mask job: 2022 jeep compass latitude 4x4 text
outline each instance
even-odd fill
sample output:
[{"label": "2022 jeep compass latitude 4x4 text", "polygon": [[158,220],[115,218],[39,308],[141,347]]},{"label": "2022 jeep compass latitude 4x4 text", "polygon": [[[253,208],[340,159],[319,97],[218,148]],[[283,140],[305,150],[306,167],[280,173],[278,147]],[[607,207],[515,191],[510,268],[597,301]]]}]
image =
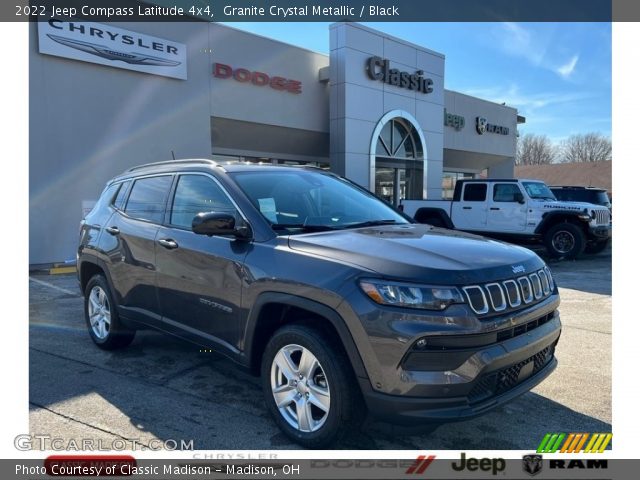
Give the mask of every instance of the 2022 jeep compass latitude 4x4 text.
[{"label": "2022 jeep compass latitude 4x4 text", "polygon": [[459,420],[481,414],[533,388],[556,368],[554,351],[561,332],[558,291],[547,265],[529,250],[465,233],[416,224],[362,188],[336,175],[313,168],[228,164],[196,159],[162,162],[136,167],[109,181],[94,209],[82,220],[77,262],[80,284],[85,296],[85,314],[90,336],[99,347],[110,350],[130,344],[137,328],[155,328],[220,352],[261,376],[267,408],[283,432],[308,448],[327,446],[357,422],[365,411],[389,421],[414,423]]}]

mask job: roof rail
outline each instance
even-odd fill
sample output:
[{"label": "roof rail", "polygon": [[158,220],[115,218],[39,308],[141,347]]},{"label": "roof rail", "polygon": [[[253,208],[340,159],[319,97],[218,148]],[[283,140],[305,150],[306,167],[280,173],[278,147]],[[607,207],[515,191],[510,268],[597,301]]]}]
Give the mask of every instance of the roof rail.
[{"label": "roof rail", "polygon": [[153,166],[157,166],[177,164],[192,163],[198,163],[212,165],[218,165],[217,161],[206,159],[178,159],[176,160],[171,160],[155,162],[145,164],[132,167],[126,170],[126,173],[145,168]]}]

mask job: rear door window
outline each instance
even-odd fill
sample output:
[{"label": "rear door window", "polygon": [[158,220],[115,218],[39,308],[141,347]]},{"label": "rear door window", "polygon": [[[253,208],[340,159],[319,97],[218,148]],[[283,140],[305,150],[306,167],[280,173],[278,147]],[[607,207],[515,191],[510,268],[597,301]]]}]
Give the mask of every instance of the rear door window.
[{"label": "rear door window", "polygon": [[117,194],[113,200],[112,205],[119,210],[122,210],[124,207],[126,199],[126,194],[127,194],[130,181],[126,181],[121,183]]},{"label": "rear door window", "polygon": [[487,186],[485,183],[469,183],[465,185],[463,201],[476,202],[482,202],[486,200]]},{"label": "rear door window", "polygon": [[163,176],[148,177],[135,180],[133,185],[124,212],[131,217],[156,223],[162,223],[166,199],[172,183],[172,175],[165,175]]}]

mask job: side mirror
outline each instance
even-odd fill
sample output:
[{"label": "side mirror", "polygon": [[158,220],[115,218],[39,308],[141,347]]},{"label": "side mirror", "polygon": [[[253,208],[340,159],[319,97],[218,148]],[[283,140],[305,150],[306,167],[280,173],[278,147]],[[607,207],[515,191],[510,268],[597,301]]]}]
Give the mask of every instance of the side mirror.
[{"label": "side mirror", "polygon": [[524,195],[520,192],[514,194],[514,199],[517,203],[522,204],[526,203],[525,202]]},{"label": "side mirror", "polygon": [[251,234],[249,227],[236,227],[235,216],[230,214],[213,212],[197,213],[192,222],[192,231],[197,234],[210,236],[217,235],[231,235],[245,239],[250,238]]}]

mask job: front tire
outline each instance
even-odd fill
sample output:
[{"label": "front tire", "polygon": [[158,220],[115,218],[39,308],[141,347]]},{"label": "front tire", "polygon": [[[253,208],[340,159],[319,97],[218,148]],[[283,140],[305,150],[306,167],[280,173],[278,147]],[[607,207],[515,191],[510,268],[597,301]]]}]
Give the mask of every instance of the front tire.
[{"label": "front tire", "polygon": [[283,327],[274,333],[266,347],[262,360],[261,374],[264,394],[268,408],[276,423],[287,436],[296,442],[308,448],[321,448],[329,445],[336,441],[355,423],[354,408],[359,399],[355,377],[350,368],[349,360],[338,340],[322,330],[300,324],[292,324]]},{"label": "front tire", "polygon": [[85,299],[84,304],[85,318],[90,337],[97,346],[106,350],[110,350],[124,347],[130,344],[134,340],[135,332],[124,327],[121,323],[113,297],[108,284],[104,276],[98,274],[92,277],[87,284],[85,291]]},{"label": "front tire", "polygon": [[550,228],[545,235],[545,245],[549,254],[556,258],[560,258],[573,259],[582,254],[586,246],[586,236],[582,229],[573,223],[565,222],[554,225]]}]

